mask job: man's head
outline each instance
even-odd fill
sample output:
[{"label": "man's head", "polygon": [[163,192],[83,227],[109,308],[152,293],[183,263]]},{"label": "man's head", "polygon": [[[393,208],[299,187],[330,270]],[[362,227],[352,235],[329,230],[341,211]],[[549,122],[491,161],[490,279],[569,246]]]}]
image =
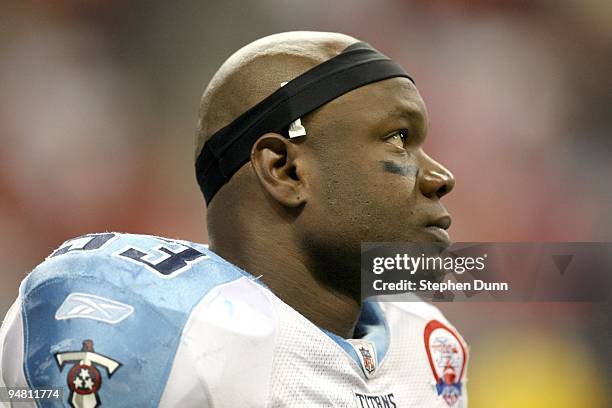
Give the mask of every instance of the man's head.
[{"label": "man's head", "polygon": [[[448,171],[425,154],[422,148],[428,125],[426,107],[416,88],[408,78],[398,77],[369,84],[346,93],[302,118],[307,135],[297,140],[273,133],[263,134],[251,148],[251,158],[214,197],[208,213],[211,244],[239,232],[270,245],[291,243],[291,247],[305,256],[305,262],[314,270],[324,265],[338,269],[349,269],[347,262],[359,263],[360,241],[445,241],[450,219],[439,199],[453,188],[454,179]],[[318,64],[333,57],[358,40],[341,34],[300,32],[279,34],[258,40],[235,53],[219,70],[203,94],[196,156],[208,137],[279,88],[281,83],[289,81]]]}]

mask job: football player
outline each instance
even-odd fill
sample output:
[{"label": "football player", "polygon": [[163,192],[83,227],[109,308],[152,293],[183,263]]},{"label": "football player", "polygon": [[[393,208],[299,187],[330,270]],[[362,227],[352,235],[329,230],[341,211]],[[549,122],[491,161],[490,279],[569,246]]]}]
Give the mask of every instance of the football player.
[{"label": "football player", "polygon": [[367,44],[340,33],[292,32],[269,36],[249,44],[232,55],[212,78],[202,97],[195,155],[197,179],[206,201],[210,246],[158,237],[115,233],[90,234],[70,240],[58,248],[23,281],[17,300],[7,314],[0,333],[0,386],[33,390],[60,390],[62,395],[30,402],[42,406],[179,407],[466,407],[467,345],[436,307],[420,302],[403,303],[363,301],[360,294],[360,242],[373,241],[449,242],[450,217],[439,200],[455,186],[452,174],[423,151],[428,124],[426,107],[410,75],[403,68]]}]

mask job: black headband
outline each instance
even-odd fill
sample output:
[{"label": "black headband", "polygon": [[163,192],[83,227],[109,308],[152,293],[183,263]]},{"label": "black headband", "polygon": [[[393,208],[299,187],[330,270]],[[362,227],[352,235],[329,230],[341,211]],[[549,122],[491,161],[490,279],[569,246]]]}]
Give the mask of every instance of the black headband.
[{"label": "black headband", "polygon": [[358,42],[348,47],[340,54],[314,67],[291,81],[242,114],[232,122],[215,133],[205,144],[196,161],[196,175],[198,183],[209,205],[216,192],[249,160],[252,146],[261,135],[270,132],[280,133],[296,120],[327,103],[352,90],[371,83],[394,77],[405,77],[415,83],[402,67],[366,43]]}]

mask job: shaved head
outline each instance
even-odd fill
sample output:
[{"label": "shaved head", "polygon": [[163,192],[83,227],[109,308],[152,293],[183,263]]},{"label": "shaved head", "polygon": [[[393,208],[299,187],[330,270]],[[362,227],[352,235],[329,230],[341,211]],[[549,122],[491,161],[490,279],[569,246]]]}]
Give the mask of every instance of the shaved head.
[{"label": "shaved head", "polygon": [[359,40],[347,35],[337,33],[296,31],[271,35],[252,42],[239,50],[226,60],[209,83],[201,99],[195,154],[196,159],[209,137],[231,122],[244,112],[277,90],[282,82],[288,82],[313,67],[341,53],[344,49]]}]

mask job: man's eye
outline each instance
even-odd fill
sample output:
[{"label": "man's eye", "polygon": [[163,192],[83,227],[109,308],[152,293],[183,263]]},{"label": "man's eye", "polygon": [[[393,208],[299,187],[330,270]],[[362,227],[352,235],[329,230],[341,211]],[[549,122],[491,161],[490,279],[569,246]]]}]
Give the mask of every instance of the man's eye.
[{"label": "man's eye", "polygon": [[391,134],[387,139],[387,141],[397,146],[397,147],[404,148],[408,140],[408,131],[406,130],[399,130]]}]

